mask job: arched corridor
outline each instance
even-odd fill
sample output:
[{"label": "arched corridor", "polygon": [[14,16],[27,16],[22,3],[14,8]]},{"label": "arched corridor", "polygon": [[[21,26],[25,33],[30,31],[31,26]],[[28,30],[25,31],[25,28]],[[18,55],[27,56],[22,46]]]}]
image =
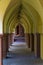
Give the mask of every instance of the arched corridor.
[{"label": "arched corridor", "polygon": [[[13,62],[16,62],[17,61],[18,63],[19,61],[17,61],[17,60],[19,56],[19,60],[21,59],[21,61],[20,62],[23,60],[23,58],[25,59],[24,63],[26,61],[27,65],[29,64],[29,62],[27,62],[27,61],[32,61],[32,60],[35,60],[36,61],[38,60],[39,62],[41,61],[43,63],[41,60],[42,59],[43,60],[43,4],[42,3],[43,1],[42,0],[37,0],[35,1],[35,0],[30,0],[28,1],[28,0],[12,0],[12,1],[11,0],[4,0],[4,1],[0,1],[0,4],[1,6],[0,6],[0,27],[1,29],[0,29],[0,48],[1,50],[0,51],[1,54],[0,54],[0,57],[1,59],[0,59],[0,65],[3,65],[6,64],[7,65],[7,63],[9,62],[9,63],[11,63],[11,61],[12,61],[13,65],[14,63]],[[9,58],[11,54],[11,59]],[[24,65],[25,63],[23,64],[22,65]],[[15,58],[17,56],[17,58]],[[30,62],[31,64],[32,62]],[[3,6],[2,3],[3,3]],[[7,62],[8,59],[8,62]],[[5,5],[7,5],[5,6]],[[22,55],[24,55],[22,56]],[[12,57],[12,56],[14,56]],[[23,57],[23,56],[25,56]],[[13,57],[15,57],[13,58]],[[22,59],[21,58],[22,57]],[[26,58],[26,57],[28,57]],[[15,60],[16,59],[16,61]],[[31,59],[33,59],[31,60]],[[26,60],[28,60],[26,61]],[[4,61],[2,62],[2,61]],[[37,5],[36,4],[37,4]],[[25,57],[25,58],[24,57]],[[15,58],[15,59],[14,59]],[[14,60],[13,59],[14,59]],[[11,61],[10,60],[11,60]],[[13,61],[12,60],[13,60]],[[39,60],[40,60],[40,61]],[[34,62],[33,62],[34,63]],[[15,64],[16,64],[16,63]],[[11,64],[10,64],[11,65]],[[18,64],[17,65],[18,65]],[[20,64],[21,65],[21,64]]]}]

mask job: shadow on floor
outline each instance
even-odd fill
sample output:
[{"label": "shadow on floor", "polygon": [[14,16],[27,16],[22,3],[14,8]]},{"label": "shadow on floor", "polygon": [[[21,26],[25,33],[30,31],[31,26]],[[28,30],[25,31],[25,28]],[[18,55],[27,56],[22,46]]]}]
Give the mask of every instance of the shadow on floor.
[{"label": "shadow on floor", "polygon": [[35,57],[33,53],[23,54],[17,54],[9,52],[7,55],[7,57],[3,59],[3,65],[43,65],[43,61],[40,59]]}]

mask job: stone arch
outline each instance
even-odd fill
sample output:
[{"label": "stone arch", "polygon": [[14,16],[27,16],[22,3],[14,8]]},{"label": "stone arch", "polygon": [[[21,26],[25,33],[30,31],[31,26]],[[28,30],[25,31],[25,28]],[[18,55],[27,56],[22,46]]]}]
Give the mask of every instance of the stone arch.
[{"label": "stone arch", "polygon": [[[34,8],[32,6],[29,5],[29,6],[31,9],[29,9],[30,11],[30,12],[26,10],[26,8],[24,10],[26,10],[27,12],[24,11],[25,12],[25,15],[28,15],[26,16],[29,19],[28,17],[31,17],[33,22],[33,18],[35,18],[34,15],[37,16],[38,15],[38,19],[40,17],[39,14],[36,13],[36,14]],[[13,13],[11,14],[11,12],[15,10],[15,12],[16,12],[15,8],[14,9],[13,8],[9,11],[9,13],[6,15],[6,20],[4,19],[4,21],[7,21],[7,22],[10,20],[12,14],[12,17],[13,17]],[[10,22],[9,23],[6,23],[4,22],[5,23],[3,26],[6,29],[6,25],[8,25]],[[36,24],[38,24],[39,26],[36,28],[39,29],[40,24],[42,25],[41,23],[37,23],[35,22]],[[18,10],[17,11],[16,15],[19,15],[17,14],[18,13]],[[30,23],[31,26],[33,25]],[[19,9],[19,6],[18,6],[18,9]],[[26,13],[29,12],[29,14]],[[9,18],[7,16],[10,16]],[[33,23],[35,25],[34,22]],[[42,27],[40,27],[41,29]],[[34,11],[34,14],[33,14]],[[33,12],[32,11],[33,10]],[[31,15],[33,15],[31,16]],[[37,19],[37,18],[35,20]],[[16,7],[17,7],[17,6]],[[31,13],[32,13],[32,14]],[[37,14],[37,15],[36,15]],[[16,17],[17,18],[17,17]],[[33,17],[33,18],[32,17]],[[41,18],[40,18],[41,19]],[[41,21],[41,20],[40,20]],[[6,24],[6,25],[5,25]]]},{"label": "stone arch", "polygon": [[15,31],[16,35],[24,36],[25,34],[25,30],[22,24],[20,23],[18,23],[15,27]]}]

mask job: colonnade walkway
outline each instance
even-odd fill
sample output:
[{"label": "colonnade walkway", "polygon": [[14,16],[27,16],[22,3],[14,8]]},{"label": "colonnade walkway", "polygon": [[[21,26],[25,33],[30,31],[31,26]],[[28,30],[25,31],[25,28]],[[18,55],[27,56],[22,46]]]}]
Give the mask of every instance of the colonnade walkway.
[{"label": "colonnade walkway", "polygon": [[3,59],[3,65],[43,65],[43,60],[39,59],[41,58],[36,58],[33,51],[32,53],[30,47],[29,49],[27,43],[26,42],[22,40],[23,41],[19,40],[17,40],[10,45],[8,50],[10,51],[7,53],[7,57]]},{"label": "colonnade walkway", "polygon": [[34,54],[32,53],[25,54],[21,54],[11,53],[10,52],[7,54],[7,58],[3,59],[3,65],[43,65],[43,61],[39,59],[35,58]]},{"label": "colonnade walkway", "polygon": [[[27,48],[27,46],[24,45],[24,46],[20,46],[21,47],[17,46],[17,44],[16,45],[13,43],[12,46],[10,46],[10,48],[9,48],[9,52],[7,53],[7,57],[3,59],[3,65],[43,65],[43,61],[41,59],[37,58],[34,56],[34,53],[29,51],[30,49]],[[16,46],[14,47],[14,45]],[[18,47],[19,47],[19,50]],[[15,42],[16,43],[16,42]],[[26,48],[25,48],[26,47]]]}]

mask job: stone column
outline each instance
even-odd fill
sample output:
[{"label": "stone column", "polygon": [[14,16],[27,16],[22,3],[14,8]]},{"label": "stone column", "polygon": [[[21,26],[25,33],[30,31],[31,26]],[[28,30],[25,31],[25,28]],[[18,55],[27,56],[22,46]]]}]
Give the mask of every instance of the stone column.
[{"label": "stone column", "polygon": [[43,33],[41,33],[40,36],[40,56],[43,61]]},{"label": "stone column", "polygon": [[3,58],[2,60],[2,53],[3,55],[2,51],[2,47],[3,49],[2,45],[3,47],[2,42],[2,36],[0,34],[0,65],[4,64],[2,62]]},{"label": "stone column", "polygon": [[8,49],[10,45],[11,44],[10,39],[10,34],[8,34]]},{"label": "stone column", "polygon": [[13,39],[13,33],[8,33],[8,49],[10,45],[14,42]]},{"label": "stone column", "polygon": [[28,46],[29,49],[30,47],[30,34],[29,33],[25,33],[25,40]]},{"label": "stone column", "polygon": [[3,58],[5,58],[7,54],[8,48],[8,37],[6,36],[9,36],[5,33],[4,35],[3,33]]},{"label": "stone column", "polygon": [[34,53],[37,58],[37,38],[35,33],[34,35]]},{"label": "stone column", "polygon": [[34,52],[36,57],[40,57],[40,34],[38,33],[36,34],[34,34]]},{"label": "stone column", "polygon": [[32,52],[32,36],[30,32],[30,48]]},{"label": "stone column", "polygon": [[34,34],[32,32],[30,35],[30,45],[31,51],[34,51]]}]

